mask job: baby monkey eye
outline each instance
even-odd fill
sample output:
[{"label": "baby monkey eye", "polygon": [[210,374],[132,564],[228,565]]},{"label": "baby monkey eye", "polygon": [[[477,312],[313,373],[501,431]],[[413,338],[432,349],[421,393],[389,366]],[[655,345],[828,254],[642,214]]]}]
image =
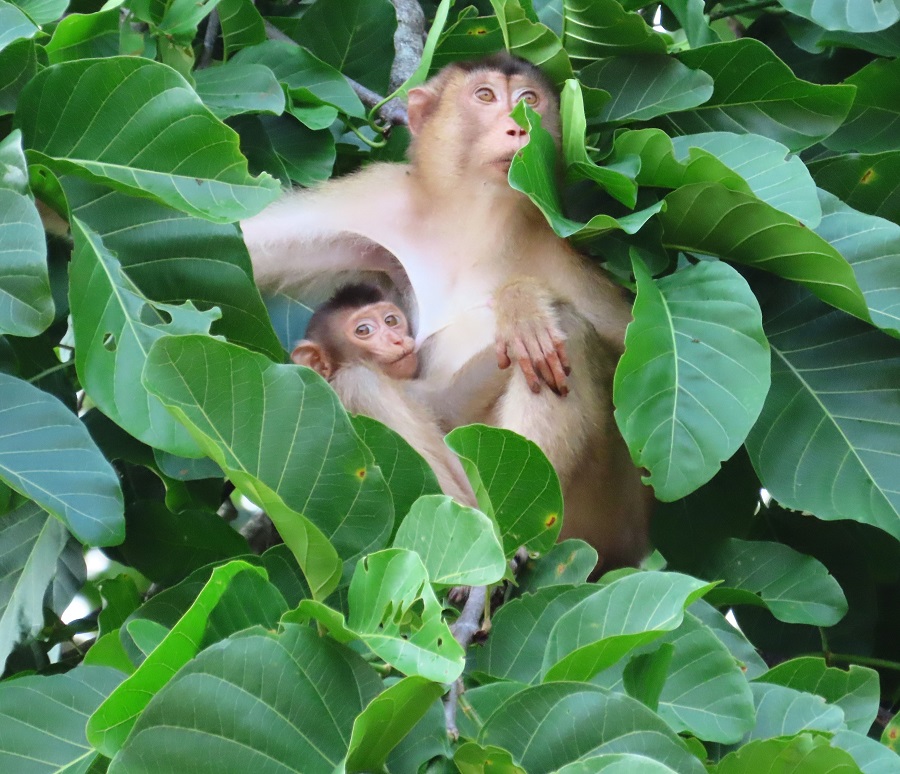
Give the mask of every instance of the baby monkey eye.
[{"label": "baby monkey eye", "polygon": [[520,99],[524,100],[527,105],[532,106],[538,103],[538,97],[537,93],[531,90],[525,90],[520,95]]},{"label": "baby monkey eye", "polygon": [[493,101],[495,96],[493,90],[487,87],[481,87],[475,91],[475,97],[479,100],[483,102],[488,103]]},{"label": "baby monkey eye", "polygon": [[374,333],[374,326],[369,323],[361,323],[355,328],[354,332],[357,337],[362,338],[366,338],[370,336]]},{"label": "baby monkey eye", "polygon": [[385,316],[384,319],[385,324],[390,327],[397,327],[401,323],[399,316],[392,313]]}]

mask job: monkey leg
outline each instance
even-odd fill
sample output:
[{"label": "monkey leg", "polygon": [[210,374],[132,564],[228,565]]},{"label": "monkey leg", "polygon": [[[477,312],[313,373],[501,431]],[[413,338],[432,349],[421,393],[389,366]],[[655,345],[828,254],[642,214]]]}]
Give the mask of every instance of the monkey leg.
[{"label": "monkey leg", "polygon": [[616,359],[585,320],[567,313],[563,322],[572,369],[569,379],[569,394],[563,398],[546,388],[534,394],[521,372],[513,372],[494,409],[492,424],[513,430],[535,442],[547,456],[560,478],[565,506],[561,537],[583,539],[597,549],[603,570],[639,563],[647,551],[648,521],[653,499],[649,489],[643,485],[613,418],[611,388]]}]

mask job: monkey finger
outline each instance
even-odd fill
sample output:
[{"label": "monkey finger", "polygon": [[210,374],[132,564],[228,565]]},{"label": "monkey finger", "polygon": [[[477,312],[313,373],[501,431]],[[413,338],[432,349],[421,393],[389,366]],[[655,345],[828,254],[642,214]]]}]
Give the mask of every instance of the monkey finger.
[{"label": "monkey finger", "polygon": [[505,341],[498,340],[495,345],[495,352],[498,365],[501,370],[510,367],[512,361],[508,353],[508,348]]},{"label": "monkey finger", "polygon": [[551,351],[547,357],[547,363],[553,377],[553,383],[555,386],[554,392],[565,398],[568,393],[568,387],[566,373],[560,359],[555,351]]},{"label": "monkey finger", "polygon": [[531,391],[537,393],[540,391],[540,381],[535,371],[532,360],[528,354],[527,349],[521,339],[517,339],[517,345],[516,350],[518,354],[518,364],[522,372]]}]

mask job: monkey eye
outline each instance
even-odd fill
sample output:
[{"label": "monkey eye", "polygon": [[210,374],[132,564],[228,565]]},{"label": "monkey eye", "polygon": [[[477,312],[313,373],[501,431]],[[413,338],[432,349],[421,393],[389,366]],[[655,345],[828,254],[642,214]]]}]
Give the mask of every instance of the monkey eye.
[{"label": "monkey eye", "polygon": [[385,324],[391,327],[397,327],[401,323],[400,319],[398,315],[392,313],[385,316],[384,319]]},{"label": "monkey eye", "polygon": [[375,330],[375,328],[372,324],[368,323],[361,323],[355,328],[354,333],[358,338],[367,338],[373,334]]},{"label": "monkey eye", "polygon": [[480,101],[487,103],[494,101],[495,97],[493,90],[488,87],[479,87],[475,92],[474,96]]},{"label": "monkey eye", "polygon": [[539,99],[537,93],[531,90],[524,90],[520,95],[520,99],[524,100],[527,105],[532,106],[538,103]]}]

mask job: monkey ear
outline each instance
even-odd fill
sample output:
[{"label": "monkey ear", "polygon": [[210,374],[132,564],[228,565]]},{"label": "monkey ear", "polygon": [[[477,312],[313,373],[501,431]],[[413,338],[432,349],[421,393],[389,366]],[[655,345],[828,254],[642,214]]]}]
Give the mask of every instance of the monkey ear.
[{"label": "monkey ear", "polygon": [[419,134],[422,128],[434,111],[439,101],[439,94],[427,86],[412,88],[408,93],[408,102],[407,109],[409,130],[414,136]]},{"label": "monkey ear", "polygon": [[296,364],[306,366],[314,370],[327,380],[332,374],[332,365],[321,346],[309,340],[300,341],[291,354],[291,360]]}]

